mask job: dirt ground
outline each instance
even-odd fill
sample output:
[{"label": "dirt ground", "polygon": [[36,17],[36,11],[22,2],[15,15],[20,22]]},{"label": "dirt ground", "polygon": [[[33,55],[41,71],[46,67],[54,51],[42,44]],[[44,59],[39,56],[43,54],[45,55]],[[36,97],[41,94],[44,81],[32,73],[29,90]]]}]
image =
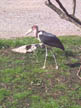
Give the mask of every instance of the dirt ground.
[{"label": "dirt ground", "polygon": [[[0,3],[0,38],[8,38],[23,37],[25,33],[27,30],[28,29],[34,24],[35,24],[39,25],[40,29],[42,29],[55,34],[58,35],[81,35],[81,30],[73,24],[71,24],[71,23],[64,20],[61,20],[57,14],[50,9],[44,5],[45,0],[1,0]],[[70,13],[72,13],[72,4],[71,6],[72,2],[69,0],[61,0],[66,8],[67,8]],[[80,18],[81,20],[81,1],[79,0],[77,0],[77,7],[76,16]]]}]

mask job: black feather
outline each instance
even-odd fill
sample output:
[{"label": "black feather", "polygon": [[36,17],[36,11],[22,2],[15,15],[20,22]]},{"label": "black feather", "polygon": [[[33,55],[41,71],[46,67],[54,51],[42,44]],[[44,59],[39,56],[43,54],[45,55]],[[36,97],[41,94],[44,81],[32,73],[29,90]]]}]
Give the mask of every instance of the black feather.
[{"label": "black feather", "polygon": [[41,41],[43,43],[47,45],[52,47],[56,47],[61,49],[64,50],[64,47],[61,41],[54,35],[50,33],[48,33],[44,31],[40,31],[38,34]]}]

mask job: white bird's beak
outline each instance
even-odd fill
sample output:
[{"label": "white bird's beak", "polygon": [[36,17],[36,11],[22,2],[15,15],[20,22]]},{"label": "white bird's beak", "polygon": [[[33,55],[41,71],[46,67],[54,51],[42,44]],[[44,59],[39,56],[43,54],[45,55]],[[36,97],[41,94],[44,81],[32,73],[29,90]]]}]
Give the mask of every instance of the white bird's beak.
[{"label": "white bird's beak", "polygon": [[26,35],[30,34],[32,32],[32,28],[28,30],[25,34]]}]

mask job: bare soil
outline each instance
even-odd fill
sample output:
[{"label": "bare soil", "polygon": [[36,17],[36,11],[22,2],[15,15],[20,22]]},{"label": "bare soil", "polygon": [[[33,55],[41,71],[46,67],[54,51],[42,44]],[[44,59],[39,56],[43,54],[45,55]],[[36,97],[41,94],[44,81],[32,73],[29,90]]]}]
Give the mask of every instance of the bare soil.
[{"label": "bare soil", "polygon": [[[40,29],[42,29],[55,34],[58,35],[81,35],[81,30],[73,24],[72,24],[69,22],[63,20],[59,18],[59,16],[54,12],[52,10],[45,6],[44,2],[46,1],[44,0],[1,0],[0,3],[0,38],[8,38],[23,37],[25,33],[27,30],[28,29],[34,24],[35,24],[39,25]],[[67,8],[70,13],[72,13],[72,2],[69,0],[61,0],[66,8]],[[81,1],[79,0],[77,0],[77,7],[76,16],[81,19]]]}]

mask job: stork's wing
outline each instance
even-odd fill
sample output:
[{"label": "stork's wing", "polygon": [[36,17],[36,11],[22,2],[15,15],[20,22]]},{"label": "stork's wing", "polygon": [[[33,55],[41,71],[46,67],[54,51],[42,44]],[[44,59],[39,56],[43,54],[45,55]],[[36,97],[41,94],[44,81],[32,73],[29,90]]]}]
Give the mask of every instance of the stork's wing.
[{"label": "stork's wing", "polygon": [[44,32],[45,31],[39,33],[39,37],[41,41],[42,42],[47,45],[54,47],[60,48],[60,49],[64,50],[64,47],[60,40],[54,35],[50,33]]}]

